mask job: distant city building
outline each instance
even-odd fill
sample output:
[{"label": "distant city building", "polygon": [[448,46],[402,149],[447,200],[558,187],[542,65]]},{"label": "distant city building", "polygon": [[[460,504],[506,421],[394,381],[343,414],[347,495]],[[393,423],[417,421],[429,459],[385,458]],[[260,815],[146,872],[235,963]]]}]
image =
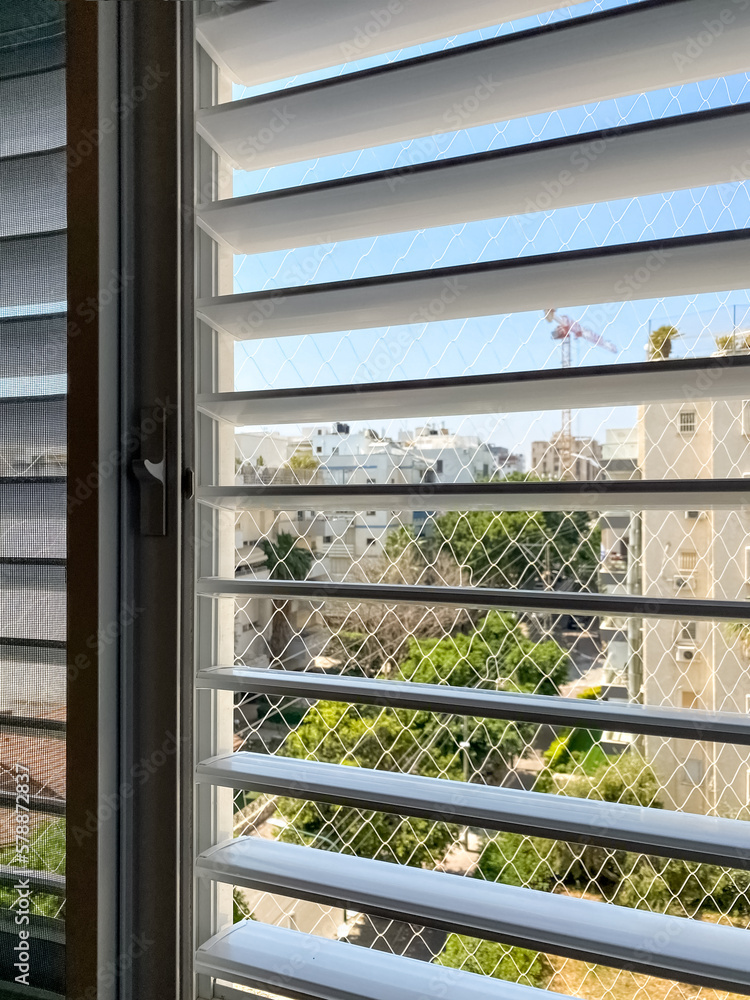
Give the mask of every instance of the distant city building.
[{"label": "distant city building", "polygon": [[[313,457],[321,463],[321,472],[332,485],[417,485],[431,481],[429,464],[411,449],[370,429],[351,433],[349,425],[340,423],[329,427],[314,427],[309,436]],[[344,511],[320,515],[322,541],[318,555],[327,575],[334,579],[342,579],[350,573],[352,566],[362,560],[383,555],[385,540],[389,532],[403,525],[417,525],[423,519],[411,512],[398,513],[390,510],[373,509],[362,512]]]},{"label": "distant city building", "polygon": [[[642,569],[643,595],[711,600],[747,600],[750,596],[750,510],[738,506],[731,510],[656,510],[643,512]],[[750,670],[748,648],[725,622],[645,620],[642,641],[642,693],[645,704],[745,713],[750,712]],[[641,406],[639,413],[639,463],[644,479],[724,479],[750,476],[750,407],[741,401],[686,402]],[[750,787],[748,748],[718,743],[646,738],[646,752],[675,806],[697,812],[716,812],[731,815],[748,806]]]},{"label": "distant city building", "polygon": [[[531,442],[531,474],[544,479],[558,479],[562,477],[565,453],[563,435],[558,431],[550,440]],[[571,478],[578,481],[590,481],[599,478],[601,474],[602,451],[600,443],[592,438],[576,438],[571,440],[570,471]]]},{"label": "distant city building", "polygon": [[414,433],[404,432],[399,436],[399,443],[426,464],[431,473],[431,481],[438,483],[471,483],[488,479],[495,474],[497,467],[496,459],[491,447],[477,436],[455,434],[446,429],[429,425],[415,429]]},{"label": "distant city building", "polygon": [[488,446],[495,459],[495,473],[501,477],[506,477],[514,473],[523,474],[526,469],[526,464],[525,457],[519,453],[512,453],[505,447],[498,445],[490,444]]}]

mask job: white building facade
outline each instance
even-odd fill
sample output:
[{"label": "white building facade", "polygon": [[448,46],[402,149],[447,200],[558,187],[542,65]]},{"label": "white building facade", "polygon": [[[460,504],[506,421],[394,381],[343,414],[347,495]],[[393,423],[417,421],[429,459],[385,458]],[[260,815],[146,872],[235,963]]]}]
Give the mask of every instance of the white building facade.
[{"label": "white building facade", "polygon": [[[643,593],[647,596],[742,600],[750,598],[750,510],[737,509],[706,511],[648,511],[643,513],[642,564]],[[750,710],[750,662],[747,649],[726,622],[645,620],[642,640],[643,700],[646,704],[746,713]],[[689,402],[641,407],[639,417],[639,465],[646,479],[743,477],[750,475],[750,428],[747,403],[724,401],[712,403]],[[649,738],[645,742],[646,754],[666,786],[672,805],[692,811],[734,815],[746,809],[750,800],[750,761],[747,749],[730,745]]]}]

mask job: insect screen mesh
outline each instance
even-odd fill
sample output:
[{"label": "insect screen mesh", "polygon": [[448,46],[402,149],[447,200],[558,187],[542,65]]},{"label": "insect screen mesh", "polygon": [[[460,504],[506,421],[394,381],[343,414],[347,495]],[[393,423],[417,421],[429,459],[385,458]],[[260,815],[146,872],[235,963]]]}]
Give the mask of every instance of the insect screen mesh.
[{"label": "insect screen mesh", "polygon": [[0,0],[0,996],[41,990],[64,992],[65,684],[65,480],[66,464],[65,351],[66,247],[64,14],[65,5],[48,0],[21,4]]}]

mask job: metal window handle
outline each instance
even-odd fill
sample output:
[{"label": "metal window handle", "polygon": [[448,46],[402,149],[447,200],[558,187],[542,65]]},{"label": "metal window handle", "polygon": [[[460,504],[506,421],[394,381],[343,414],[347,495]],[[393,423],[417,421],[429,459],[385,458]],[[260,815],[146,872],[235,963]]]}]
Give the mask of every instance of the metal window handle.
[{"label": "metal window handle", "polygon": [[141,443],[141,457],[133,461],[133,472],[140,486],[140,533],[146,536],[166,536],[166,422],[164,410],[156,407],[152,410],[147,407],[141,411],[140,439]]}]

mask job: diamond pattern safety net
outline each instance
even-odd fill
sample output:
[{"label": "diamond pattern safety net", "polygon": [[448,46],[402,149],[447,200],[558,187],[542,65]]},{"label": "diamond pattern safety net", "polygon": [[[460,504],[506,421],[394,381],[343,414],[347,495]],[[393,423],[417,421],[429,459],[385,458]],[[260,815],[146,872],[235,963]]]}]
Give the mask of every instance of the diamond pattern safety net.
[{"label": "diamond pattern safety net", "polygon": [[[750,407],[730,375],[750,356],[750,297],[741,280],[721,278],[663,285],[683,239],[706,245],[717,234],[739,236],[750,227],[749,165],[735,158],[721,177],[684,180],[684,162],[675,162],[666,181],[630,194],[630,179],[612,174],[611,198],[598,196],[600,172],[624,156],[630,127],[670,125],[748,112],[749,78],[736,70],[475,126],[476,102],[461,98],[435,134],[389,143],[373,142],[320,157],[291,152],[265,165],[304,113],[297,87],[322,88],[370,72],[372,79],[410,61],[516,33],[568,25],[559,45],[574,45],[574,22],[619,9],[657,5],[588,3],[252,87],[234,83],[232,101],[249,106],[272,95],[287,117],[246,142],[241,170],[234,154],[221,160],[219,184],[237,215],[204,212],[200,225],[234,249],[232,281],[198,313],[218,333],[233,337],[233,398],[201,399],[202,411],[233,425],[233,476],[208,485],[204,500],[234,509],[234,590],[228,579],[221,593],[234,597],[233,751],[526,792],[552,803],[570,799],[748,820],[750,753],[745,743],[630,731],[602,721],[596,728],[294,692],[293,675],[734,715],[739,724],[750,708],[750,626],[742,602],[750,598]],[[232,823],[235,838],[251,837],[451,874],[600,904],[746,929],[750,921],[748,850],[731,865],[452,821],[447,797],[444,822],[402,809],[375,810],[333,793],[259,789],[259,780],[235,790]],[[586,1000],[729,1000],[735,991],[372,913],[369,909],[234,885],[234,916]],[[556,283],[548,294],[546,271],[524,301],[532,308],[477,308],[477,288],[462,268],[649,244],[651,259],[621,260],[610,296]],[[451,187],[428,189],[440,166],[456,170],[453,194],[462,206],[460,163],[564,148],[563,172],[518,171],[507,183],[517,184],[519,210],[430,225],[430,211],[450,218]],[[419,292],[419,304],[391,323],[360,318],[365,299],[333,305],[357,289],[376,288],[384,300],[412,279],[441,272],[441,282]],[[483,592],[531,592],[569,601],[512,609],[501,598],[482,607],[460,602],[433,604],[415,588],[468,588],[481,605]],[[674,62],[697,65],[724,29],[673,47]],[[431,207],[407,207],[402,224],[388,199],[410,188]],[[284,672],[285,695],[269,693],[257,671]],[[649,484],[685,491],[654,503],[636,492]],[[219,154],[227,135],[204,118],[204,135]],[[334,585],[364,585],[370,592],[348,600]],[[273,584],[307,582],[300,599]],[[679,388],[647,389],[682,372]],[[574,72],[598,73],[596,52]],[[602,598],[601,613],[577,598]],[[588,395],[587,370],[601,387]]]}]

